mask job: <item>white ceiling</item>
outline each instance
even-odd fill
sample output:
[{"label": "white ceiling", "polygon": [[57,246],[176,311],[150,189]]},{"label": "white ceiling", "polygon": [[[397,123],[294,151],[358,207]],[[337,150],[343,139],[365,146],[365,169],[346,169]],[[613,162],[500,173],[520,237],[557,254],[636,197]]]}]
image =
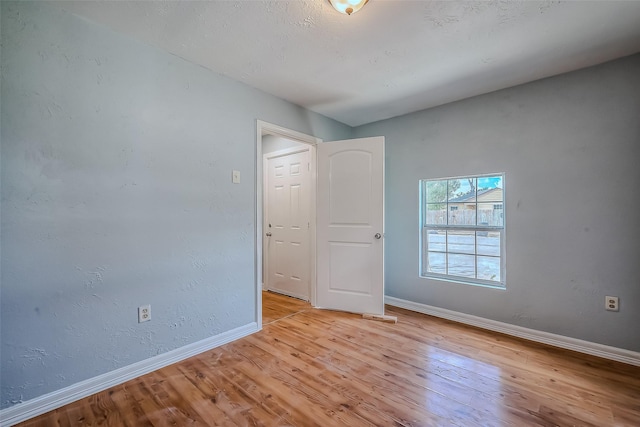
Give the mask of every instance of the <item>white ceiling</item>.
[{"label": "white ceiling", "polygon": [[56,2],[59,7],[170,52],[182,58],[352,126],[356,126],[408,113],[600,63],[640,51],[640,1],[434,1],[372,0],[359,12],[349,17],[333,10],[327,0],[245,0],[241,1],[100,1]]}]

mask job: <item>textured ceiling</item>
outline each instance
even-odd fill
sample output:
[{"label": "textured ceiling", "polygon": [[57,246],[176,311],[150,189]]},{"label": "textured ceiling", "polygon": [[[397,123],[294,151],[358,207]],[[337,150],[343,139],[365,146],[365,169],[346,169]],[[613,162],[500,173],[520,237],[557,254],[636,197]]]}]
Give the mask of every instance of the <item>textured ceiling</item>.
[{"label": "textured ceiling", "polygon": [[640,51],[640,1],[432,1],[372,0],[357,14],[346,16],[333,11],[327,0],[247,0],[243,1],[102,1],[56,2],[59,7],[170,52],[189,61],[347,124],[355,126],[408,113],[596,64]]}]

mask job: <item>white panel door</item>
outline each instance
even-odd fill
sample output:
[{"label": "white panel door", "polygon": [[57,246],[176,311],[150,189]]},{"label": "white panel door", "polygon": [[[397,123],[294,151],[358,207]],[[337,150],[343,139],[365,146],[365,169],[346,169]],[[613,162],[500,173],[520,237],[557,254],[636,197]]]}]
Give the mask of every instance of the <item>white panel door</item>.
[{"label": "white panel door", "polygon": [[318,174],[317,193],[317,307],[360,313],[384,314],[384,137],[374,137],[317,144]]},{"label": "white panel door", "polygon": [[310,202],[309,197],[309,153],[308,149],[287,155],[265,154],[267,175],[266,180],[267,201],[265,210],[266,256],[266,288],[270,290],[309,301],[310,292],[309,213]]}]

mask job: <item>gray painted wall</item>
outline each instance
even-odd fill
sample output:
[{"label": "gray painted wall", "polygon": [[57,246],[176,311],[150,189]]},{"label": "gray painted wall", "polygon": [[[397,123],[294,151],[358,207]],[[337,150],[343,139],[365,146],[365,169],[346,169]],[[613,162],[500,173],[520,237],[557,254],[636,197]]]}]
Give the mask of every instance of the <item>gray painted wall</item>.
[{"label": "gray painted wall", "polygon": [[[256,321],[254,263],[256,118],[329,140],[350,137],[350,128],[145,45],[39,2],[2,2],[1,207],[1,404],[5,407]],[[137,306],[151,303],[152,321],[137,324]],[[242,184],[231,184],[231,169],[241,170]]]},{"label": "gray painted wall", "polygon": [[272,135],[265,135],[262,139],[263,143],[262,146],[262,150],[263,154],[265,154],[289,148],[293,148],[301,145],[301,143],[285,138]]},{"label": "gray painted wall", "polygon": [[[413,114],[359,127],[355,132],[357,137],[386,135],[386,293],[391,296],[525,327],[640,352],[640,199],[640,54],[599,66],[547,79]],[[418,278],[419,244],[418,183],[420,179],[487,173],[506,172],[506,291]],[[620,312],[607,312],[604,308],[605,295],[620,296]]]}]

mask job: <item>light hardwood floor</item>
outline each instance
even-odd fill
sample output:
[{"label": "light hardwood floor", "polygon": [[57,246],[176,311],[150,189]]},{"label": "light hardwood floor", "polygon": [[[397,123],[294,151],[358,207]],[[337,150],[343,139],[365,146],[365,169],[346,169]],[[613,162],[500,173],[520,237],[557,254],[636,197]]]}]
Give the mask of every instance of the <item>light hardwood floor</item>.
[{"label": "light hardwood floor", "polygon": [[78,426],[99,425],[122,426],[255,426],[557,426],[640,426],[640,368],[550,347],[388,306],[387,313],[398,317],[398,324],[368,321],[351,314],[316,310],[301,301],[266,292],[263,296],[264,329],[260,332],[107,390],[26,422],[22,426]]}]

